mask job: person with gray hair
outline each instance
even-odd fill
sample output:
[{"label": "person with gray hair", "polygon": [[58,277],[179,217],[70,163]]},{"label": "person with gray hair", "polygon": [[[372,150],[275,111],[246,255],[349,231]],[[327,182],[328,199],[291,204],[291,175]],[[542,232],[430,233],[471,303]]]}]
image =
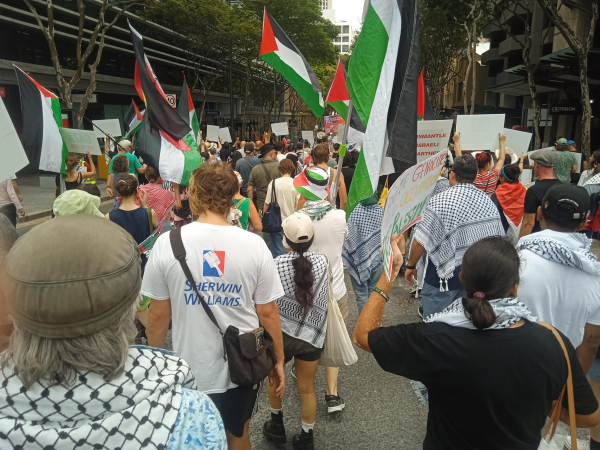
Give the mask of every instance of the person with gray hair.
[{"label": "person with gray hair", "polygon": [[422,306],[418,310],[423,318],[442,311],[456,299],[464,295],[464,288],[459,276],[463,256],[470,245],[486,237],[505,234],[498,211],[486,193],[473,185],[478,173],[478,165],[476,159],[470,155],[456,157],[449,178],[449,188],[429,199],[423,212],[421,221],[416,225],[415,234],[406,268],[405,277],[408,283],[412,286],[416,279],[417,286],[422,286]]},{"label": "person with gray hair", "polygon": [[[137,244],[126,231],[109,221],[89,215],[70,215],[56,218],[38,226],[17,241],[6,258],[2,288],[14,326],[8,348],[0,357],[0,437],[9,448],[34,448],[71,449],[75,446],[86,448],[214,449],[225,450],[227,446],[223,423],[215,406],[206,395],[195,390],[195,378],[188,364],[171,353],[147,347],[129,347],[136,332],[133,320],[140,296],[141,275],[140,254]],[[94,247],[95,251],[64,257],[64,235],[75,248]],[[95,230],[91,235],[80,230]]]}]

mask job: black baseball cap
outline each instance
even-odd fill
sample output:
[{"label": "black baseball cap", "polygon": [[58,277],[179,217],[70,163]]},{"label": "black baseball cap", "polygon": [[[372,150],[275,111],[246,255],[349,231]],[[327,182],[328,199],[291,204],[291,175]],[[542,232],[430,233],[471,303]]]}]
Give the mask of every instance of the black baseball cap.
[{"label": "black baseball cap", "polygon": [[565,183],[560,183],[551,187],[544,196],[542,206],[544,211],[557,218],[564,220],[571,220],[577,222],[581,222],[586,216],[590,208],[590,200],[589,195],[584,188]]}]

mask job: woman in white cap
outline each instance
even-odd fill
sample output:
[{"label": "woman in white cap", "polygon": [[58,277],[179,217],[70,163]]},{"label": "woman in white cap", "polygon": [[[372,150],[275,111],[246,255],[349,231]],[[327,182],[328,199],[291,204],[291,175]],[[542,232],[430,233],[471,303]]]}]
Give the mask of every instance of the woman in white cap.
[{"label": "woman in white cap", "polygon": [[[296,213],[283,220],[284,243],[289,252],[276,258],[275,262],[285,292],[284,296],[277,300],[283,337],[285,358],[286,363],[294,357],[298,387],[300,393],[302,412],[302,434],[295,435],[292,443],[294,449],[313,449],[313,431],[317,410],[314,380],[323,347],[327,323],[328,295],[328,284],[331,277],[331,270],[326,256],[309,251],[314,239],[314,226],[309,216],[301,213]],[[271,410],[271,419],[264,424],[263,433],[266,438],[276,444],[284,444],[286,440],[281,398],[276,395],[276,386],[269,384],[268,391]]]}]

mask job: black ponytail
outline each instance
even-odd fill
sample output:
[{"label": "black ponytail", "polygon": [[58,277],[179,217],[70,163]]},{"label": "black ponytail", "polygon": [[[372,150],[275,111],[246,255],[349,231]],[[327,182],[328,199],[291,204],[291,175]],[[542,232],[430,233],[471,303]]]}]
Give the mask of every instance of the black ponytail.
[{"label": "black ponytail", "polygon": [[311,261],[304,255],[312,245],[314,238],[311,238],[310,241],[303,243],[293,243],[286,239],[287,243],[291,247],[293,251],[300,255],[292,261],[292,265],[295,271],[294,279],[296,295],[296,299],[303,309],[303,313],[306,314],[309,308],[313,305],[314,297],[313,289],[314,281],[314,276],[312,271],[313,265]]},{"label": "black ponytail", "polygon": [[477,329],[483,330],[492,326],[496,321],[496,316],[489,302],[491,300],[506,297],[513,286],[519,282],[519,274],[520,262],[518,254],[514,246],[506,238],[498,236],[484,238],[471,246],[464,255],[461,268],[462,279],[467,295],[462,301],[465,314]]}]

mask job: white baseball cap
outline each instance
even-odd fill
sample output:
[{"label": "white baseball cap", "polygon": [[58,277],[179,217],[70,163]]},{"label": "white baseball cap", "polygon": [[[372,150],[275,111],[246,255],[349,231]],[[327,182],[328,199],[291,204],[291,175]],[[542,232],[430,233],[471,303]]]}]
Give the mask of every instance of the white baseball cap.
[{"label": "white baseball cap", "polygon": [[282,225],[285,236],[288,240],[294,243],[304,243],[310,241],[314,235],[314,227],[311,219],[308,215],[297,212],[292,215],[287,217],[283,222]]}]

